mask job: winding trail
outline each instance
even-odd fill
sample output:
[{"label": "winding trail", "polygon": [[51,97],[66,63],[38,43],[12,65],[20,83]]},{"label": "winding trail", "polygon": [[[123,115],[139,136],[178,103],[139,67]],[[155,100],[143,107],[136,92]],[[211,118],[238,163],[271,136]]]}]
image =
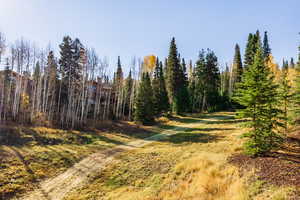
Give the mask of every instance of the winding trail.
[{"label": "winding trail", "polygon": [[[176,125],[177,127],[172,129],[166,130],[156,135],[152,136],[148,138],[136,140],[128,143],[124,145],[119,145],[115,147],[102,152],[98,152],[91,155],[82,160],[78,163],[73,166],[63,173],[53,178],[44,181],[39,184],[39,188],[18,199],[29,200],[62,200],[70,191],[89,183],[88,182],[89,178],[94,174],[100,170],[105,168],[109,164],[115,160],[115,156],[122,152],[135,149],[140,148],[144,146],[153,142],[161,140],[170,135],[175,135],[178,131],[182,131],[188,128],[191,128],[198,125],[203,122],[199,121],[197,122],[193,122],[180,125]],[[205,119],[206,121],[213,120],[219,120],[216,118],[211,119]]]}]

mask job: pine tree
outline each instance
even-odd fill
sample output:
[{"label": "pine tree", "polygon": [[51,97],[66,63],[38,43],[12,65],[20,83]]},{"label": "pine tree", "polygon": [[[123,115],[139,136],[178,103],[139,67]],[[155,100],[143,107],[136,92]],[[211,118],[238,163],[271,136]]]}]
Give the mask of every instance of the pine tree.
[{"label": "pine tree", "polygon": [[228,65],[226,63],[225,72],[224,70],[221,74],[221,95],[224,97],[229,97],[230,93],[230,80],[231,76],[230,78],[230,73]]},{"label": "pine tree", "polygon": [[156,66],[154,72],[154,76],[152,82],[153,94],[153,98],[154,114],[157,115],[158,115],[169,110],[169,105],[167,93],[165,85],[162,62],[159,62],[159,60],[157,57],[156,62]]},{"label": "pine tree", "polygon": [[271,55],[271,50],[269,45],[267,31],[264,32],[263,47],[263,55],[265,59],[269,58],[270,53]]},{"label": "pine tree", "polygon": [[183,57],[181,64],[180,74],[181,82],[179,86],[180,88],[179,95],[180,101],[180,110],[181,112],[185,112],[189,110],[190,104],[190,102],[188,90],[188,78],[186,64],[184,59]]},{"label": "pine tree", "polygon": [[193,110],[193,112],[198,111],[205,111],[206,104],[205,93],[205,82],[207,71],[206,66],[205,55],[205,51],[202,49],[199,53],[198,60],[196,61],[195,72],[195,77],[194,96],[194,108],[197,110]]},{"label": "pine tree", "polygon": [[142,74],[141,81],[139,85],[138,91],[135,104],[135,113],[134,117],[135,121],[140,122],[143,124],[150,124],[154,122],[153,100],[153,93],[151,85],[150,77],[148,73],[148,72]]},{"label": "pine tree", "polygon": [[232,73],[230,79],[230,96],[233,93],[236,87],[236,84],[241,82],[241,80],[243,72],[242,60],[241,59],[240,48],[238,44],[236,44],[235,49],[235,53],[232,68]]},{"label": "pine tree", "polygon": [[33,78],[35,83],[37,83],[39,79],[41,72],[40,66],[39,62],[37,62],[35,67],[34,70]]},{"label": "pine tree", "polygon": [[[247,124],[253,129],[244,135],[248,140],[245,144],[246,153],[253,155],[260,155],[268,152],[279,145],[282,141],[281,135],[274,130],[280,125],[279,120],[281,112],[278,108],[279,103],[277,86],[274,82],[274,78],[268,68],[265,66],[262,48],[258,46],[254,59],[254,63],[250,66],[245,73],[244,71],[243,80],[238,89],[235,98],[236,101],[246,108],[241,110],[237,113],[241,117],[249,118],[252,120]],[[259,37],[257,41],[260,41]]]},{"label": "pine tree", "polygon": [[247,70],[249,66],[250,66],[254,63],[254,59],[256,52],[256,51],[259,47],[260,44],[261,46],[259,39],[260,38],[259,31],[255,31],[257,32],[254,34],[250,33],[248,37],[248,39],[245,51],[244,62],[244,69]]},{"label": "pine tree", "polygon": [[125,91],[125,106],[124,110],[125,108],[124,114],[127,115],[129,114],[130,104],[130,100],[132,92],[133,85],[133,81],[131,69],[130,71],[127,78],[126,77],[124,89]]},{"label": "pine tree", "polygon": [[73,63],[72,41],[72,40],[69,36],[65,36],[63,39],[62,45],[61,43],[60,46],[60,58],[59,62],[60,66],[61,82],[62,82],[60,96],[61,106],[66,105],[68,101],[68,91],[71,81],[72,83],[73,76],[71,72],[71,67]]},{"label": "pine tree", "polygon": [[121,118],[123,107],[122,109],[123,101],[123,97],[124,93],[123,86],[123,73],[121,63],[120,56],[118,56],[117,66],[117,70],[114,74],[113,87],[114,94],[113,103],[113,117],[118,118],[116,119]]},{"label": "pine tree", "polygon": [[189,72],[188,87],[189,99],[190,105],[189,112],[194,112],[196,107],[196,101],[197,103],[196,96],[196,80],[195,69],[193,68],[192,61],[190,61],[189,66]]},{"label": "pine tree", "polygon": [[214,111],[218,109],[218,104],[220,100],[221,80],[220,72],[219,71],[217,58],[213,51],[208,49],[206,54],[205,50],[200,51],[198,61],[197,59],[195,70],[195,83],[194,96],[194,100],[193,104],[197,106],[193,107],[198,111]]},{"label": "pine tree", "polygon": [[169,54],[167,62],[167,79],[166,84],[168,92],[170,105],[171,105],[171,111],[174,113],[179,113],[181,112],[180,101],[180,96],[181,86],[182,81],[180,65],[178,57],[177,46],[176,48],[175,38],[172,38],[170,46]]},{"label": "pine tree", "polygon": [[117,69],[116,73],[115,74],[114,84],[118,86],[122,83],[123,79],[123,73],[121,63],[120,56],[118,56]]},{"label": "pine tree", "polygon": [[206,101],[208,111],[216,111],[218,108],[220,94],[219,92],[220,86],[220,74],[218,66],[218,61],[216,56],[214,52],[208,49],[206,56],[206,69],[207,75],[206,73],[205,87],[205,91],[207,102]]},{"label": "pine tree", "polygon": [[52,113],[56,112],[55,108],[56,108],[55,106],[57,102],[58,95],[57,88],[58,90],[57,84],[58,86],[58,80],[57,65],[55,60],[53,51],[50,51],[48,57],[47,66],[45,72],[46,70],[46,79],[48,84],[47,91],[47,106],[50,113],[49,114],[51,119],[53,117]]},{"label": "pine tree", "polygon": [[254,37],[252,33],[250,33],[248,37],[248,39],[245,51],[244,61],[244,65],[245,69],[246,69],[253,64],[253,57],[254,59],[253,50],[253,39]]}]

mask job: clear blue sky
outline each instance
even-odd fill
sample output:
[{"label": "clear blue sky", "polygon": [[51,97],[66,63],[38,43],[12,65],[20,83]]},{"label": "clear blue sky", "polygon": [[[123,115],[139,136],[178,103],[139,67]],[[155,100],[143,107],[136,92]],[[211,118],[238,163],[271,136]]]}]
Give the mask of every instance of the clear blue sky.
[{"label": "clear blue sky", "polygon": [[300,0],[294,0],[214,0],[94,0],[1,0],[0,5],[0,30],[5,33],[8,40],[12,42],[21,37],[35,42],[41,47],[46,47],[49,42],[56,48],[66,34],[79,38],[83,44],[94,47],[101,57],[108,56],[111,62],[111,67],[115,67],[116,59],[119,54],[124,64],[128,65],[133,56],[142,57],[146,55],[153,54],[163,57],[167,56],[170,40],[172,36],[176,37],[179,51],[184,58],[196,60],[199,49],[209,48],[215,51],[221,65],[232,60],[235,43],[239,43],[243,51],[245,46],[247,37],[249,32],[254,32],[258,29],[262,32],[268,30],[271,48],[277,62],[281,63],[283,57],[289,58],[297,56],[297,49],[300,39],[298,33],[300,29]]}]

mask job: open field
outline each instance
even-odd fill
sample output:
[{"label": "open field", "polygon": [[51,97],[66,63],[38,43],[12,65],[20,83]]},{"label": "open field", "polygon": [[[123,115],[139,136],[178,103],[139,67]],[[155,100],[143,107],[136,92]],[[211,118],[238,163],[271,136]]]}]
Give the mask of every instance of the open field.
[{"label": "open field", "polygon": [[90,178],[90,182],[85,186],[72,192],[65,198],[66,200],[85,199],[124,199],[137,200],[141,199],[156,200],[164,199],[168,200],[187,199],[201,199],[205,200],[226,199],[289,199],[294,196],[295,186],[281,186],[271,185],[264,181],[260,181],[253,170],[246,171],[243,177],[240,176],[240,169],[229,163],[228,158],[233,154],[241,152],[241,147],[242,141],[240,138],[241,133],[245,131],[239,120],[235,120],[232,113],[217,113],[198,117],[184,117],[175,119],[175,127],[184,124],[194,124],[193,128],[189,128],[179,131],[174,135],[169,136],[160,141],[148,145],[142,148],[122,153],[116,157],[116,161]]},{"label": "open field", "polygon": [[[1,145],[2,162],[0,171],[1,181],[1,190],[2,200],[17,196],[21,199],[63,199],[67,200],[84,199],[109,199],[134,200],[145,199],[152,200],[203,199],[207,200],[224,199],[297,199],[296,185],[277,184],[267,179],[260,179],[259,174],[252,163],[247,167],[232,162],[232,155],[240,155],[243,141],[239,136],[247,130],[242,125],[243,120],[234,119],[234,113],[224,112],[203,115],[181,116],[163,120],[160,125],[151,127],[141,127],[123,122],[107,125],[98,130],[72,131],[65,131],[46,128],[18,128],[21,133],[21,142],[17,145]],[[264,163],[264,159],[256,163]],[[30,136],[35,138],[28,139]],[[251,162],[255,162],[250,158]]]}]

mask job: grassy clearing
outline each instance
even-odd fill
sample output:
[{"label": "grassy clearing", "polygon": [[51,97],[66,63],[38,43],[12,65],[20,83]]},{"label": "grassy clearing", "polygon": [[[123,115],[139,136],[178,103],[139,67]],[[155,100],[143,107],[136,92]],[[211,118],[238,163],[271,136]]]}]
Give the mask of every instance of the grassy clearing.
[{"label": "grassy clearing", "polygon": [[138,139],[148,137],[156,133],[183,126],[186,128],[180,128],[175,135],[161,137],[161,141],[153,143],[141,148],[119,154],[115,161],[90,179],[90,184],[71,192],[65,199],[70,200],[80,199],[127,200],[173,200],[178,199],[229,200],[268,199],[281,200],[288,199],[295,189],[291,187],[276,187],[261,181],[254,176],[254,172],[249,172],[241,179],[238,168],[228,163],[227,158],[234,153],[238,153],[242,151],[240,135],[246,130],[240,124],[244,121],[234,119],[233,113],[216,113],[207,115],[182,117],[178,116],[171,119],[161,118],[162,125],[151,127],[136,127],[132,129],[133,125],[123,123],[117,126],[110,124],[97,130],[81,131],[66,131],[41,127],[29,128],[15,128],[11,135],[15,142],[0,146],[0,199],[7,199],[21,194],[35,188],[41,180],[54,176],[64,171],[86,156],[94,152],[104,150]]},{"label": "grassy clearing", "polygon": [[101,151],[139,138],[148,137],[156,133],[144,129],[147,127],[137,127],[120,121],[120,125],[116,125],[108,124],[107,127],[101,127],[101,129],[96,129],[85,131],[72,131],[40,127],[1,127],[0,150],[0,199],[8,199],[12,197],[17,196],[25,192],[32,190],[37,187],[39,182],[44,179],[56,176],[75,164],[85,157],[95,152]]},{"label": "grassy clearing", "polygon": [[180,131],[176,134],[165,138],[161,141],[153,143],[137,150],[123,153],[117,157],[117,161],[98,173],[95,177],[92,177],[89,184],[69,194],[66,200],[84,199],[123,200],[194,200],[223,200],[272,199],[276,200],[283,199],[288,199],[290,192],[294,189],[286,187],[280,188],[257,182],[253,180],[253,173],[249,173],[241,179],[238,168],[228,163],[227,158],[234,153],[242,152],[242,141],[239,136],[246,130],[240,126],[242,121],[234,119],[233,113],[217,113],[196,117],[177,117],[162,128],[166,129],[175,127],[179,125],[200,122],[196,126]]},{"label": "grassy clearing", "polygon": [[163,141],[157,142],[140,149],[121,154],[118,158],[118,161],[101,172],[91,180],[91,184],[70,195],[67,199],[193,199],[191,198],[199,199],[199,195],[206,199],[211,199],[220,196],[224,197],[224,194],[231,190],[240,189],[243,185],[235,168],[231,166],[226,166],[226,158],[234,151],[240,151],[239,141],[236,137],[240,131],[236,129],[236,122],[230,113],[220,113],[218,114],[202,116],[201,118],[193,117],[174,118],[165,128],[175,127],[180,124],[199,123],[196,127],[188,128],[164,139]]}]

